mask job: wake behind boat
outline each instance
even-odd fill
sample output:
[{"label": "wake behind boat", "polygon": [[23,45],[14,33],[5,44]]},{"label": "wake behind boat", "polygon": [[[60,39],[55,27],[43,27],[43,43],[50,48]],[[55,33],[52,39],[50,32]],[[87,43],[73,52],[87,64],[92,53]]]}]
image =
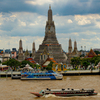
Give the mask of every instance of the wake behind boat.
[{"label": "wake behind boat", "polygon": [[34,92],[30,92],[30,93],[36,95],[34,96],[40,97],[45,95],[52,94],[58,96],[62,96],[66,97],[73,96],[86,96],[97,95],[97,92],[93,89],[68,89],[70,88],[66,89],[49,89],[47,88],[46,90],[42,90],[38,93]]},{"label": "wake behind boat", "polygon": [[49,72],[43,72],[45,73],[40,72],[42,73],[36,72],[38,73],[30,72],[21,72],[21,80],[34,79],[38,80],[41,79],[52,79],[50,80],[62,79],[63,77],[63,75],[62,74],[58,74],[58,73],[51,71],[47,71]]}]

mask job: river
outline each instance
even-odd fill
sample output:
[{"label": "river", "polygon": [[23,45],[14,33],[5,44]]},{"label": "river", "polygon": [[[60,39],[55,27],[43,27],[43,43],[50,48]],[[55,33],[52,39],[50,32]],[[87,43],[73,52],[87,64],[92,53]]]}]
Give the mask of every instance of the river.
[{"label": "river", "polygon": [[[85,76],[81,75],[83,76],[65,76],[64,75],[63,80],[28,80],[22,81],[18,79],[17,80],[13,80],[10,78],[0,78],[0,100],[100,100],[100,75],[83,75]],[[40,97],[36,97],[33,95],[29,93],[32,92],[39,92],[43,89],[47,89],[46,88],[58,89],[67,88],[79,89],[86,88],[94,88],[98,93],[98,95],[94,96],[82,96],[78,97],[80,96],[72,97],[58,97],[53,95],[49,95],[42,97],[38,98]]]}]

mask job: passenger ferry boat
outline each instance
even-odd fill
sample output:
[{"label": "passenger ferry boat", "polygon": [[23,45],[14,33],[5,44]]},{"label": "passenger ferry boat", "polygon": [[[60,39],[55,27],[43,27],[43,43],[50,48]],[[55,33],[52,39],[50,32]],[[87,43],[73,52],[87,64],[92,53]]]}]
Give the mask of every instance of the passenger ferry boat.
[{"label": "passenger ferry boat", "polygon": [[52,79],[50,80],[62,79],[63,77],[63,75],[62,74],[58,74],[58,73],[51,71],[47,71],[49,72],[43,72],[45,73],[40,72],[42,73],[36,72],[38,73],[30,72],[21,72],[21,80],[32,79],[38,79],[36,80],[41,79]]},{"label": "passenger ferry boat", "polygon": [[97,95],[97,92],[93,89],[68,89],[70,88],[66,89],[49,89],[47,88],[46,90],[42,90],[38,93],[34,92],[30,92],[30,93],[36,95],[34,96],[40,97],[44,95],[52,94],[58,96],[65,96],[63,97],[72,96],[86,96]]}]

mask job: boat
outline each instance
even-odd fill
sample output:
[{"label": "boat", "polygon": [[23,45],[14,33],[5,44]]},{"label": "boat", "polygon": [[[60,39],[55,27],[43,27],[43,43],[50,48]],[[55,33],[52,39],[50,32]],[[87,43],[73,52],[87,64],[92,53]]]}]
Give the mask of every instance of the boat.
[{"label": "boat", "polygon": [[21,72],[21,80],[34,79],[38,79],[36,80],[42,79],[46,79],[57,80],[57,79],[61,80],[63,77],[63,75],[55,72],[53,71],[49,71],[45,72],[35,72],[37,73],[33,72]]},{"label": "boat", "polygon": [[75,96],[86,96],[97,95],[97,92],[93,89],[69,89],[71,88],[65,89],[52,89],[46,88],[48,89],[42,90],[38,93],[34,92],[29,92],[32,94],[38,97],[44,96],[45,95],[52,94],[56,96],[62,96],[66,97]]}]

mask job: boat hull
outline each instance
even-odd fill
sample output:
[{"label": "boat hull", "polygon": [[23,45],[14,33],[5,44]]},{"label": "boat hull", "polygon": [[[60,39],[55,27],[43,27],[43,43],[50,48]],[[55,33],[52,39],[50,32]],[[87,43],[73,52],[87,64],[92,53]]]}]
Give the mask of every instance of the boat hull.
[{"label": "boat hull", "polygon": [[97,95],[97,93],[91,93],[93,94],[86,93],[82,93],[84,94],[54,94],[57,96],[67,97],[76,96],[88,96]]},{"label": "boat hull", "polygon": [[35,92],[29,92],[32,94],[38,97],[44,96],[42,94]]},{"label": "boat hull", "polygon": [[23,72],[25,73],[21,73],[21,80],[62,80],[63,76],[63,75],[55,73],[56,72],[51,73],[47,72],[43,73],[35,73],[27,72]]},{"label": "boat hull", "polygon": [[42,91],[38,93],[34,92],[32,92],[30,93],[36,95],[34,96],[40,97],[44,95],[52,94],[56,96],[68,97],[75,96],[89,96],[96,95],[99,94],[95,91],[91,92],[80,92],[82,91],[78,92],[70,92],[72,93],[66,92],[62,92],[64,91],[58,92],[53,92],[49,90],[49,92],[46,92],[42,90]]}]

